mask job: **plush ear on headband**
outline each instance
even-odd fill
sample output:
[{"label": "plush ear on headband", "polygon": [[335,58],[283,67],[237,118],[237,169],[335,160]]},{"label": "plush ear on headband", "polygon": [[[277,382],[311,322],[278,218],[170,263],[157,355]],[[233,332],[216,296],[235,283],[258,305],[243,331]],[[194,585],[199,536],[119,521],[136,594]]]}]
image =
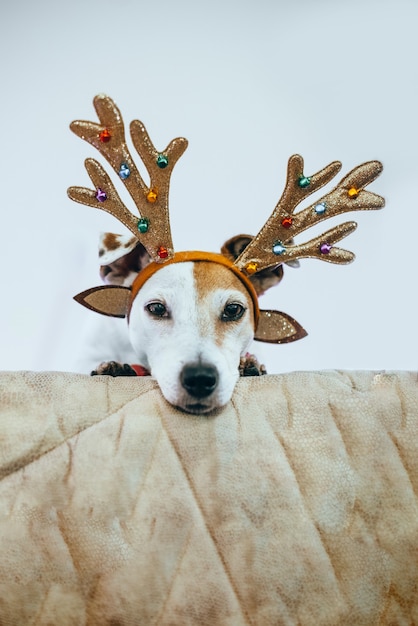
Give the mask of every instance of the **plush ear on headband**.
[{"label": "plush ear on headband", "polygon": [[260,310],[260,315],[254,339],[258,341],[277,344],[288,343],[301,339],[307,335],[305,329],[293,318],[287,314],[276,310]]},{"label": "plush ear on headband", "polygon": [[127,317],[131,295],[131,289],[123,286],[106,285],[89,289],[74,296],[74,298],[77,302],[94,311],[109,316],[122,318]]}]

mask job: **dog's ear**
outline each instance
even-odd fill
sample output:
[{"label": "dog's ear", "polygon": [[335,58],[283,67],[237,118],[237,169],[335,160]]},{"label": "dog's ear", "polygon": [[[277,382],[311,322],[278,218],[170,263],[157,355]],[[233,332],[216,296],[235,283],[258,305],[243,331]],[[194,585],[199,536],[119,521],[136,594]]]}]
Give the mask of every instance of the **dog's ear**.
[{"label": "dog's ear", "polygon": [[[273,268],[269,268],[261,271],[248,277],[252,283],[258,296],[262,295],[266,291],[270,288],[276,285],[282,280],[283,274],[283,267],[281,264]],[[221,249],[221,253],[232,260],[235,260],[243,251],[252,240],[254,238],[249,235],[237,235],[225,242]]]},{"label": "dog's ear", "polygon": [[133,235],[120,235],[112,233],[102,233],[100,239],[99,248],[100,270],[100,274],[105,283],[112,285],[117,285],[130,286],[139,272],[150,263],[151,259],[143,245]]},{"label": "dog's ear", "polygon": [[74,298],[76,301],[89,309],[107,316],[123,318],[127,316],[128,312],[131,294],[130,288],[122,286],[107,285],[91,288],[78,294]]}]

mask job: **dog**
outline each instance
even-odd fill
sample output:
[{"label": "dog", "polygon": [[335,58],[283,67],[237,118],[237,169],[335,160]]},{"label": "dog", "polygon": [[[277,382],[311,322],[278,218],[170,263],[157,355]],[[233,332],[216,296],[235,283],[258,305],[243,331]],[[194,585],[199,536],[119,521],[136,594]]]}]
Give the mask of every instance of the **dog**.
[{"label": "dog", "polygon": [[383,166],[379,161],[371,161],[358,165],[342,179],[334,189],[301,210],[296,211],[299,203],[331,181],[341,169],[341,163],[335,160],[313,175],[305,176],[303,158],[296,154],[289,157],[285,188],[271,215],[255,237],[240,235],[226,241],[219,254],[192,250],[176,253],[171,236],[168,203],[171,172],[189,144],[183,136],[173,139],[163,151],[156,150],[142,121],[133,120],[130,125],[131,140],[149,174],[149,183],[143,179],[127,146],[122,115],[113,100],[102,93],[93,100],[100,123],[76,119],[70,126],[72,131],[99,151],[125,186],[138,210],[138,216],[127,208],[109,176],[100,163],[91,158],[86,159],[85,166],[94,188],[70,187],[67,195],[76,202],[103,210],[112,215],[132,233],[128,236],[104,234],[99,251],[102,276],[107,285],[86,290],[74,298],[83,305],[104,315],[128,318],[127,332],[117,320],[111,332],[99,329],[91,340],[95,350],[85,357],[103,362],[91,373],[124,376],[150,374],[155,377],[166,400],[178,408],[193,414],[207,414],[230,401],[239,375],[260,375],[266,371],[247,351],[253,339],[273,343],[286,343],[306,336],[304,329],[290,315],[274,310],[260,310],[257,296],[279,283],[283,275],[283,264],[293,264],[304,258],[313,258],[332,263],[344,264],[354,260],[354,253],[334,245],[355,230],[357,224],[352,221],[341,223],[307,241],[295,245],[294,238],[322,221],[346,212],[383,208],[385,199],[364,189],[381,173]]},{"label": "dog", "polygon": [[[191,261],[163,267],[147,281],[134,299],[128,322],[98,315],[96,326],[78,366],[81,372],[91,370],[91,375],[130,376],[151,374],[156,379],[166,400],[181,410],[195,414],[206,414],[225,405],[230,399],[239,376],[257,376],[266,374],[266,368],[248,351],[254,338],[254,313],[252,299],[240,280],[228,269],[216,263]],[[131,287],[136,277],[152,261],[147,251],[135,237],[106,233],[101,236],[99,247],[100,274],[105,284]],[[260,272],[251,281],[258,296],[280,283],[284,269],[280,266]],[[247,235],[240,235],[227,240],[220,252],[227,258],[235,260],[253,238]]]}]

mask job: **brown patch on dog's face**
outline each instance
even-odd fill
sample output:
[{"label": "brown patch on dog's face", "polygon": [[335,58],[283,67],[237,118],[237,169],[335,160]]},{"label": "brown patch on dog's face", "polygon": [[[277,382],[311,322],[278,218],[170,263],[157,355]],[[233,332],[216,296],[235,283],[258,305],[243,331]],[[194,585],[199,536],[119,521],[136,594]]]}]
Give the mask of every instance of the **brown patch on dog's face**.
[{"label": "brown patch on dog's face", "polygon": [[[210,334],[214,336],[215,342],[220,345],[223,340],[225,333],[230,331],[233,327],[243,324],[253,330],[254,320],[254,312],[252,299],[242,281],[229,269],[219,264],[208,262],[195,262],[194,267],[194,276],[199,302],[204,303],[202,308],[207,314],[207,320],[208,328],[211,327]],[[245,309],[244,316],[229,320],[223,316],[224,308],[231,304],[240,305]],[[234,332],[239,334],[237,327]]]}]

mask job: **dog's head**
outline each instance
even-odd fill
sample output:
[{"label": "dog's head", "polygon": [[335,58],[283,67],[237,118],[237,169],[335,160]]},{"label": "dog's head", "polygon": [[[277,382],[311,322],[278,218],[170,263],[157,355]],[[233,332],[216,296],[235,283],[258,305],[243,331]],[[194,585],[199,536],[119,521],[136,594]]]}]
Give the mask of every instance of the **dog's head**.
[{"label": "dog's head", "polygon": [[254,335],[254,310],[252,298],[237,276],[220,264],[207,261],[188,261],[164,267],[150,277],[139,291],[132,304],[129,317],[129,333],[131,342],[140,362],[149,369],[158,382],[164,396],[170,403],[192,413],[205,413],[225,404],[230,399],[237,379],[240,356],[245,352]]},{"label": "dog's head", "polygon": [[[102,235],[99,250],[101,262],[100,274],[109,287],[92,289],[82,295],[82,302],[100,312],[127,316],[130,340],[140,364],[150,371],[157,381],[166,399],[177,407],[192,413],[206,413],[229,402],[237,379],[240,357],[244,355],[254,336],[260,314],[256,297],[280,282],[283,275],[282,267],[265,270],[262,275],[243,280],[241,274],[231,270],[233,263],[253,237],[243,235],[232,238],[222,248],[223,255],[187,254],[171,263],[155,266],[143,246],[132,237],[107,233]],[[104,310],[99,300],[104,293],[107,303],[110,293],[122,297],[125,303],[122,310]],[[288,341],[303,336],[304,330],[286,315]]]}]

